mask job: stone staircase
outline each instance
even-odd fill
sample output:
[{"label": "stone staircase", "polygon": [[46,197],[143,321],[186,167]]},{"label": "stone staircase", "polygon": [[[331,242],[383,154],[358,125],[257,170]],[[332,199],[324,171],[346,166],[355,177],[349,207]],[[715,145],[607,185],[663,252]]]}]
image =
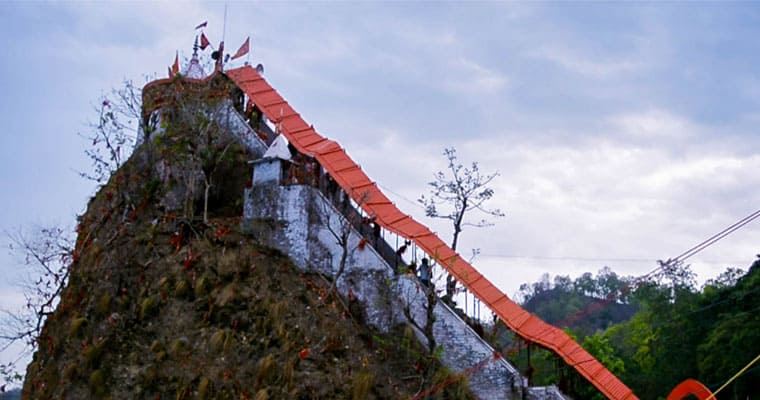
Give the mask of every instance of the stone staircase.
[{"label": "stone staircase", "polygon": [[[420,327],[425,325],[427,301],[426,290],[414,275],[398,273],[386,259],[394,259],[391,246],[383,240],[367,240],[367,233],[357,221],[358,211],[352,208],[344,213],[339,212],[330,200],[316,188],[306,185],[282,185],[275,173],[270,179],[257,172],[254,164],[254,186],[245,192],[243,228],[264,243],[289,255],[297,266],[306,271],[318,272],[330,277],[335,276],[344,247],[337,243],[334,233],[350,226],[347,246],[346,269],[337,282],[338,289],[344,294],[351,290],[365,306],[368,323],[383,331],[387,331],[396,324],[410,324],[402,309],[408,307],[410,315]],[[434,312],[433,335],[437,345],[441,347],[440,359],[443,365],[453,371],[467,375],[470,388],[480,399],[565,399],[555,387],[541,388],[527,388],[525,378],[504,359],[495,355],[495,350],[451,309],[441,301],[436,301]],[[262,171],[278,169],[268,164],[278,160],[264,161]],[[419,339],[426,344],[425,334],[415,329]],[[358,246],[362,240],[366,246]]]}]

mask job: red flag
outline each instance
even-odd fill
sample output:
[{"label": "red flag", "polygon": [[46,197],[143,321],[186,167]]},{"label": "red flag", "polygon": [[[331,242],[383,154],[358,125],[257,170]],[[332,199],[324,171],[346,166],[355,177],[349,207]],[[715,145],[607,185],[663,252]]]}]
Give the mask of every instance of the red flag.
[{"label": "red flag", "polygon": [[201,50],[205,50],[206,47],[210,45],[210,41],[207,38],[203,32],[200,37],[200,46]]},{"label": "red flag", "polygon": [[207,21],[205,21],[195,27],[195,30],[206,27],[207,25]]},{"label": "red flag", "polygon": [[247,54],[248,54],[249,50],[249,44],[250,38],[247,38],[245,42],[243,44],[238,50],[231,58],[231,60],[234,60]]},{"label": "red flag", "polygon": [[178,73],[179,73],[180,67],[178,59],[178,52],[175,56],[175,60],[173,65],[172,66],[171,70],[172,74],[171,75],[172,77]]}]

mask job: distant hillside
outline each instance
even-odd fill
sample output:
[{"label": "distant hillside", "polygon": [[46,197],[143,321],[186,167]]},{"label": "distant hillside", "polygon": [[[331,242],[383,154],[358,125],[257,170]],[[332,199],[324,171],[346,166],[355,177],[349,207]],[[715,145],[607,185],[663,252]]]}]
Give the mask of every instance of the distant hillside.
[{"label": "distant hillside", "polygon": [[[760,348],[760,260],[754,260],[747,271],[737,268],[728,268],[716,278],[708,280],[699,290],[693,282],[677,279],[641,286],[635,295],[642,306],[640,311],[629,321],[612,326],[602,334],[614,349],[613,356],[623,362],[625,367],[621,376],[642,399],[662,396],[685,379],[694,378],[715,391],[732,376],[737,376],[716,398],[737,400],[757,399],[760,392],[760,366],[751,363],[758,355]],[[682,272],[689,273],[686,265]]]},{"label": "distant hillside", "polygon": [[550,324],[563,328],[567,327],[581,337],[603,330],[614,324],[629,320],[639,310],[635,302],[631,302],[627,294],[632,286],[630,277],[620,277],[609,268],[605,267],[598,271],[596,275],[587,272],[573,279],[568,276],[556,275],[553,279],[545,273],[538,282],[525,283],[520,286],[521,303],[525,309],[537,315]]},{"label": "distant hillside", "polygon": [[631,304],[624,304],[612,302],[571,291],[566,291],[559,288],[553,288],[536,294],[522,305],[525,309],[537,315],[547,322],[562,328],[567,327],[583,336],[604,330],[612,325],[629,320],[637,312],[637,307]]},{"label": "distant hillside", "polygon": [[[659,280],[650,280],[631,285],[631,278],[620,278],[607,268],[602,270],[595,276],[588,272],[573,280],[565,276],[551,278],[546,274],[540,281],[520,286],[525,307],[550,323],[569,327],[586,349],[617,374],[642,399],[664,398],[673,388],[687,378],[695,379],[715,390],[742,369],[747,368],[717,397],[738,400],[755,398],[760,391],[760,366],[751,363],[760,348],[760,260],[753,260],[747,272],[733,266],[698,288],[688,265],[676,264]],[[544,350],[534,349],[528,363],[528,353],[503,326],[498,326],[495,337],[511,353],[507,356],[522,370],[536,370],[534,380],[538,383],[559,380],[560,386],[576,398],[593,398],[595,392],[576,383],[564,371],[552,372],[555,362]],[[619,301],[595,303],[619,287],[627,287]]]}]

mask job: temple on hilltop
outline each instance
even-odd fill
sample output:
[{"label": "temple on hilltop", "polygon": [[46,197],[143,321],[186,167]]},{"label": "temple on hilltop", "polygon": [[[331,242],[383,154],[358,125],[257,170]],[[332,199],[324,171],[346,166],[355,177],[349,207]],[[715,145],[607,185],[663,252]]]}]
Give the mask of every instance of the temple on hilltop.
[{"label": "temple on hilltop", "polygon": [[199,47],[197,38],[193,48],[193,52],[192,56],[183,72],[183,76],[192,79],[202,79],[206,77],[206,73],[200,63],[198,52]]},{"label": "temple on hilltop", "polygon": [[286,253],[300,269],[338,277],[336,286],[340,292],[364,308],[367,324],[386,331],[399,324],[410,325],[423,346],[432,338],[440,350],[440,360],[448,369],[465,375],[473,393],[481,399],[566,399],[557,386],[533,387],[529,371],[519,371],[483,338],[479,320],[443,301],[430,301],[431,288],[422,284],[413,271],[423,258],[456,278],[459,285],[481,302],[527,346],[537,346],[551,351],[610,399],[628,400],[637,398],[631,390],[567,334],[520,307],[427,227],[403,212],[390,200],[338,143],[319,134],[263,77],[263,69],[249,66],[227,69],[223,51],[216,52],[214,70],[205,72],[198,57],[199,44],[196,40],[192,57],[184,68],[170,69],[170,77],[151,82],[143,89],[144,125],[155,127],[152,135],[161,135],[162,120],[169,117],[181,93],[210,87],[206,95],[216,100],[221,111],[215,115],[255,157],[250,162],[250,181],[243,193],[243,228],[265,244]]}]

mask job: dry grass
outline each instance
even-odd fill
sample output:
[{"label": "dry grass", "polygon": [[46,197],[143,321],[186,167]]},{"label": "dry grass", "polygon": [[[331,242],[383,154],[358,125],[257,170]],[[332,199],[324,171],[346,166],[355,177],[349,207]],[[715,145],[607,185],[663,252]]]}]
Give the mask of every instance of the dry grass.
[{"label": "dry grass", "polygon": [[259,360],[256,367],[256,372],[255,381],[257,386],[259,387],[268,382],[273,378],[276,372],[276,362],[274,356],[270,354]]},{"label": "dry grass", "polygon": [[82,333],[83,329],[87,323],[87,319],[82,317],[77,317],[72,319],[70,324],[69,331],[69,337],[71,338],[80,337]]},{"label": "dry grass", "polygon": [[[85,251],[72,277],[67,310],[57,310],[46,327],[55,344],[41,343],[40,362],[31,365],[25,398],[173,398],[240,399],[244,390],[253,399],[286,398],[405,398],[417,391],[416,383],[402,378],[414,374],[415,359],[410,351],[398,351],[398,342],[414,348],[402,330],[387,337],[344,315],[344,309],[333,299],[325,301],[320,296],[328,287],[319,277],[303,274],[278,252],[256,245],[254,240],[234,232],[222,240],[213,239],[213,230],[198,228],[183,240],[180,253],[172,241],[181,227],[178,222],[144,209],[148,217],[131,222],[111,244],[92,254]],[[107,224],[96,236],[102,244],[114,235]],[[191,247],[197,261],[188,268],[183,262]],[[233,227],[236,222],[225,220],[218,223]],[[371,338],[384,337],[384,346]],[[88,229],[94,232],[99,228],[94,223]],[[309,348],[308,355],[301,357],[302,350]]]},{"label": "dry grass", "polygon": [[352,396],[353,400],[363,400],[368,398],[372,387],[374,383],[374,375],[372,372],[363,370],[355,374],[353,380],[353,387]]},{"label": "dry grass", "polygon": [[268,390],[265,388],[264,389],[260,389],[256,394],[255,393],[254,400],[268,400],[269,398]]},{"label": "dry grass", "polygon": [[200,400],[204,400],[210,398],[212,392],[211,387],[211,383],[208,378],[204,376],[200,380],[197,391],[197,395],[196,398]]},{"label": "dry grass", "polygon": [[224,348],[224,345],[227,335],[225,331],[220,329],[213,334],[210,339],[210,345],[213,350],[217,352],[222,352]]},{"label": "dry grass", "polygon": [[100,398],[104,396],[107,392],[105,373],[101,370],[96,370],[90,374],[89,381],[89,386],[92,393],[96,398]]},{"label": "dry grass", "polygon": [[140,320],[144,320],[155,315],[158,310],[158,302],[152,297],[146,297],[141,303],[139,316]]}]

